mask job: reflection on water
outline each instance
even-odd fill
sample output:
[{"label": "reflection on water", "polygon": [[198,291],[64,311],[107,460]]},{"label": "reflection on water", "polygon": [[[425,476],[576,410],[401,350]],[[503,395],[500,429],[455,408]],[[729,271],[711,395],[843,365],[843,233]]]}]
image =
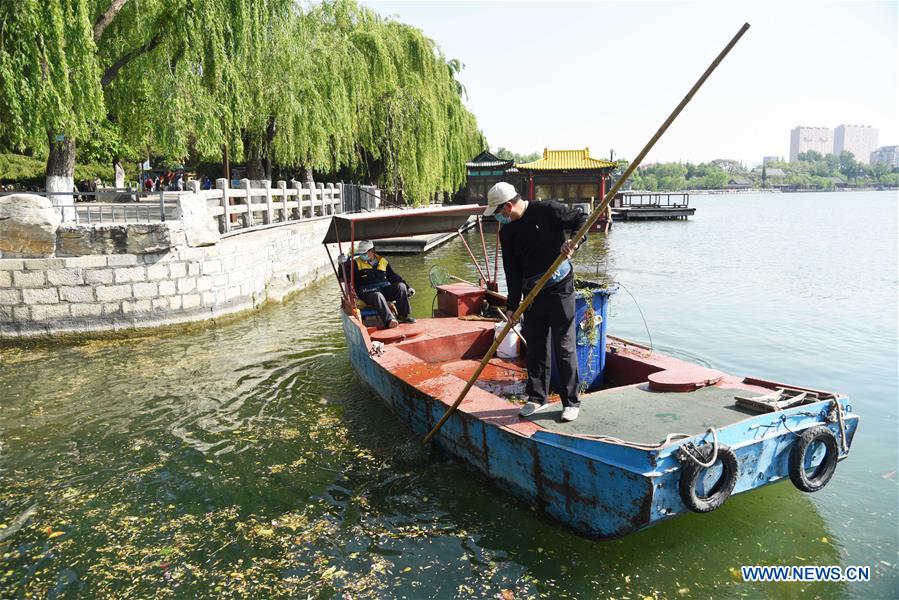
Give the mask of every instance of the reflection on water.
[{"label": "reflection on water", "polygon": [[[735,498],[713,514],[684,516],[620,540],[599,542],[578,538],[445,458],[415,469],[397,468],[388,458],[409,433],[351,372],[336,312],[338,292],[330,280],[287,302],[231,324],[116,341],[90,341],[0,350],[0,597],[43,596],[428,597],[732,597],[892,597],[896,587],[895,197],[835,194],[799,197],[694,198],[698,217],[686,223],[618,224],[609,236],[593,235],[576,262],[580,276],[621,281],[634,293],[649,322],[656,348],[725,370],[838,389],[850,393],[863,421],[850,459],[842,463],[828,489],[804,496],[786,482]],[[871,565],[875,580],[868,584],[743,584],[738,573],[743,564]],[[393,258],[393,264],[420,292],[413,300],[416,315],[430,311],[427,268],[440,263],[450,274],[474,281],[478,274],[456,240],[424,256]],[[620,293],[613,303],[610,332],[645,341],[643,323],[630,298]],[[808,209],[862,196],[871,211],[870,222]],[[807,234],[786,244],[784,230],[800,221]],[[855,244],[851,252],[827,232],[838,230]]]}]

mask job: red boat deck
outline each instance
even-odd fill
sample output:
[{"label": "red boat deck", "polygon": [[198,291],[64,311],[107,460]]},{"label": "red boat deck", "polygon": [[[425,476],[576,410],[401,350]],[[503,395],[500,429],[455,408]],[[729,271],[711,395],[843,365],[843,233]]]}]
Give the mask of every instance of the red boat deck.
[{"label": "red boat deck", "polygon": [[[533,421],[518,416],[526,379],[525,358],[508,361],[493,357],[458,409],[476,418],[494,423],[528,436],[543,428],[571,436],[609,436],[639,443],[662,442],[668,433],[702,434],[706,421],[719,426],[747,418],[746,411],[730,410],[734,393],[765,394],[772,390],[774,383],[739,378],[663,355],[649,355],[645,350],[614,340],[606,361],[606,382],[609,388],[583,397],[584,417],[595,408],[597,413],[618,407],[622,415],[628,415],[627,424],[608,418],[582,418],[573,423],[556,422],[562,409],[540,413]],[[393,375],[449,406],[454,402],[493,341],[495,322],[446,318],[419,319],[416,324],[403,324],[392,330],[363,329],[368,337],[385,344],[383,353],[373,358]],[[657,418],[674,410],[670,432],[664,421]],[[631,396],[638,385],[643,393],[638,403]],[[660,421],[646,431],[643,425],[653,419]],[[720,392],[709,394],[710,387],[718,388]],[[698,395],[689,393],[697,390],[706,390]],[[680,431],[692,427],[700,431]],[[550,401],[559,401],[556,394]]]}]

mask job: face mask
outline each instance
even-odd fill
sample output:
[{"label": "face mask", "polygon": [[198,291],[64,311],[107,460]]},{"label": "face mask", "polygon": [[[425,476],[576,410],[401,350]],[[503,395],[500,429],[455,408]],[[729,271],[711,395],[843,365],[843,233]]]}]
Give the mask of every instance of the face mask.
[{"label": "face mask", "polygon": [[510,224],[511,220],[511,219],[500,213],[495,213],[495,217],[496,221],[502,225]]}]

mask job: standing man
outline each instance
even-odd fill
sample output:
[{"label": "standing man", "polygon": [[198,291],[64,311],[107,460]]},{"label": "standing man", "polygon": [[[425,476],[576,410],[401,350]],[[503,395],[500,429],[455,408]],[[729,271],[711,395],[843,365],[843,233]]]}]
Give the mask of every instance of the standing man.
[{"label": "standing man", "polygon": [[[400,323],[415,323],[416,321],[411,315],[411,307],[408,299],[415,295],[415,290],[406,283],[390,266],[387,260],[376,253],[372,241],[361,241],[357,246],[357,253],[352,262],[352,270],[353,284],[357,295],[362,301],[376,309],[381,320],[386,328],[395,328]],[[389,305],[388,301],[395,301],[399,318],[394,317]]]},{"label": "standing man", "polygon": [[[579,244],[569,238],[565,231],[575,232],[586,223],[588,216],[557,201],[531,202],[522,199],[511,184],[500,181],[489,190],[485,217],[494,214],[501,226],[500,237],[508,294],[508,311],[513,312],[559,255],[563,253],[569,258]],[[528,379],[526,389],[528,400],[519,413],[524,417],[548,408],[547,399],[551,369],[549,358],[550,332],[552,337],[560,384],[560,394],[563,405],[562,421],[574,421],[579,412],[576,346],[574,275],[570,260],[565,260],[544,286],[524,315],[523,333],[527,342],[527,359]]]}]

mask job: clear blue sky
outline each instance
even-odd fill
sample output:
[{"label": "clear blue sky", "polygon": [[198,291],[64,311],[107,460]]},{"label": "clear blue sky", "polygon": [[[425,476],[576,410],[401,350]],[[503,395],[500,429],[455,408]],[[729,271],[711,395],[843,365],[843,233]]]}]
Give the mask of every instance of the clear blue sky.
[{"label": "clear blue sky", "polygon": [[363,3],[382,14],[417,27],[443,47],[447,56],[465,62],[462,80],[468,90],[468,104],[493,149],[504,146],[521,153],[551,148],[590,147],[592,155],[606,155],[611,147],[619,158],[631,158],[638,152],[718,52],[746,21],[753,26],[651,153],[647,161],[700,161],[732,157],[753,166],[764,155],[788,156],[790,129],[798,125],[833,127],[842,124],[870,125],[879,129],[879,146],[899,144],[899,55],[897,2],[628,2],[386,2],[370,0]]}]

